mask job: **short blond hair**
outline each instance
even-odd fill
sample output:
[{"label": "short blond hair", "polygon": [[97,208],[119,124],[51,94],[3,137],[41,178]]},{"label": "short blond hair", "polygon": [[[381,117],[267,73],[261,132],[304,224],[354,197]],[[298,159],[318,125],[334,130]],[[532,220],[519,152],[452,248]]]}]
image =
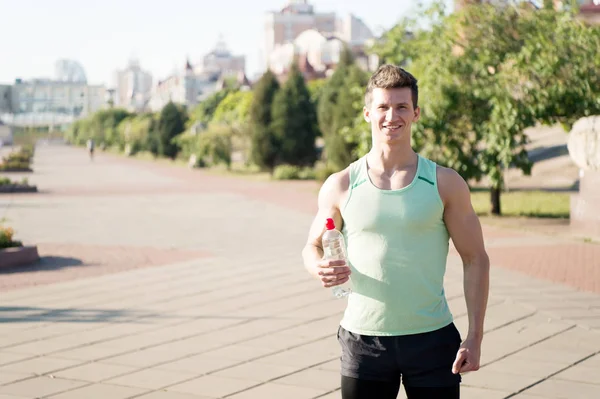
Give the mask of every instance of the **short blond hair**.
[{"label": "short blond hair", "polygon": [[388,64],[386,64],[379,67],[373,74],[369,80],[365,95],[365,104],[370,107],[372,100],[372,93],[374,88],[388,89],[408,87],[411,89],[413,106],[416,109],[418,105],[418,81],[414,76],[399,66]]}]

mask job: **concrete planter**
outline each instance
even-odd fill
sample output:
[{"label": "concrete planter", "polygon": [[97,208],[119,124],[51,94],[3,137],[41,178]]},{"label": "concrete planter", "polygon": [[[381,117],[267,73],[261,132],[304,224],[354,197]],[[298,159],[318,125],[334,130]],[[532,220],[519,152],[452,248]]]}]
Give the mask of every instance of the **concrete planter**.
[{"label": "concrete planter", "polygon": [[0,186],[0,193],[28,193],[37,192],[37,186],[31,186],[27,185],[27,186],[16,184],[11,184],[9,185],[4,185]]},{"label": "concrete planter", "polygon": [[21,247],[17,247],[2,249],[0,249],[0,269],[21,266],[33,263],[39,260],[39,256],[38,251],[36,246],[23,246]]},{"label": "concrete planter", "polygon": [[0,168],[0,172],[5,173],[9,173],[13,172],[18,173],[30,173],[34,171],[30,168],[16,168],[4,169]]}]

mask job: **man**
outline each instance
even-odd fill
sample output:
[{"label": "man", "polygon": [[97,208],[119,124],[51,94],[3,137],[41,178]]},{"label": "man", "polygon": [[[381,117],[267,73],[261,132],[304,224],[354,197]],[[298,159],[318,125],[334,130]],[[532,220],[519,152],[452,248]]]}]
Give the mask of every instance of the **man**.
[{"label": "man", "polygon": [[[417,80],[403,69],[392,65],[384,65],[375,72],[368,83],[363,113],[372,130],[372,148],[368,154],[326,180],[319,193],[317,215],[310,229],[308,241],[302,253],[306,269],[328,288],[345,283],[351,277],[352,292],[338,331],[338,339],[342,347],[341,386],[343,399],[396,399],[402,380],[408,399],[459,399],[461,373],[478,370],[489,284],[489,261],[484,246],[480,223],[471,205],[469,187],[453,169],[441,167],[414,152],[411,146],[411,125],[420,118]],[[444,294],[443,283],[450,237],[462,259],[464,267],[464,290],[468,312],[469,329],[464,342],[455,326]],[[322,237],[326,218],[333,218],[346,237],[348,262],[323,260]]]},{"label": "man", "polygon": [[91,160],[93,160],[95,144],[93,139],[91,137],[87,142],[87,146],[89,154]]}]

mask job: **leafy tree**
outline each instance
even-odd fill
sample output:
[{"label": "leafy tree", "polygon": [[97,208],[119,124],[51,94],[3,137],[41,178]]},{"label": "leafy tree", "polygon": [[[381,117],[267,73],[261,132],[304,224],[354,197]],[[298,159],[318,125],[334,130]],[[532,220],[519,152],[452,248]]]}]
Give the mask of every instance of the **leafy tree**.
[{"label": "leafy tree", "polygon": [[189,123],[192,124],[199,121],[202,125],[206,126],[210,123],[217,108],[221,101],[226,98],[230,91],[231,90],[225,89],[216,92],[212,94],[199,103],[194,109],[191,113]]},{"label": "leafy tree", "polygon": [[179,151],[179,148],[176,141],[173,140],[176,136],[184,132],[187,119],[187,115],[185,111],[182,107],[179,107],[172,102],[169,102],[161,111],[158,123],[158,130],[157,134],[158,142],[158,155],[165,156],[174,159]]},{"label": "leafy tree", "polygon": [[122,145],[122,149],[129,155],[133,155],[140,151],[150,150],[150,146],[149,141],[153,130],[156,127],[158,115],[151,113],[141,113],[123,120],[119,125],[117,129]]},{"label": "leafy tree", "polygon": [[355,157],[355,143],[340,134],[342,129],[351,127],[356,117],[355,101],[362,96],[350,88],[361,84],[363,92],[368,79],[368,75],[356,65],[351,51],[346,47],[340,56],[340,60],[333,74],[322,89],[319,100],[318,113],[319,126],[325,139],[325,154],[328,164],[336,170],[340,170],[347,166]]},{"label": "leafy tree", "polygon": [[488,177],[491,190],[492,213],[501,214],[500,198],[505,168],[516,167],[529,174],[532,166],[525,149],[528,139],[523,130],[538,123],[570,123],[582,116],[597,112],[600,108],[600,86],[596,70],[600,60],[597,51],[600,45],[599,28],[585,26],[568,11],[557,11],[551,8],[539,9],[526,2],[501,6],[486,4],[470,5],[451,15],[445,15],[443,5],[438,2],[418,16],[429,21],[425,30],[416,18],[403,20],[396,28],[389,31],[375,50],[387,62],[406,65],[407,69],[415,72],[419,80],[422,117],[413,134],[415,148],[435,160],[455,169],[467,180]]},{"label": "leafy tree", "polygon": [[315,142],[318,132],[316,113],[314,105],[311,101],[309,92],[296,62],[293,62],[289,76],[281,89],[276,93],[273,104],[271,128],[276,139],[280,145],[280,150],[278,156],[278,163],[295,165],[300,166],[313,165],[316,159],[316,151]]},{"label": "leafy tree", "polygon": [[238,130],[245,126],[249,120],[250,110],[253,98],[253,93],[250,91],[244,91],[237,90],[233,91],[230,91],[227,95],[219,104],[216,108],[213,115],[212,122],[222,123],[226,124],[235,129]]},{"label": "leafy tree", "polygon": [[280,88],[279,84],[274,74],[268,69],[257,83],[254,89],[254,95],[250,109],[251,143],[250,157],[251,161],[262,169],[273,170],[279,150],[279,144],[276,139],[271,128],[273,103],[276,94]]}]

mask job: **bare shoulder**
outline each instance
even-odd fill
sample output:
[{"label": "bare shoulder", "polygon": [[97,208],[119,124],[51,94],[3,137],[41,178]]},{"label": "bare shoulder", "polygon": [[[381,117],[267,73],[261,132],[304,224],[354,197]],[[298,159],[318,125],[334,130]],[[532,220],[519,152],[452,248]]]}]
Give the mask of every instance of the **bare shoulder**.
[{"label": "bare shoulder", "polygon": [[444,167],[437,165],[437,177],[438,189],[443,202],[447,206],[450,202],[459,201],[464,201],[465,199],[470,202],[470,191],[466,182],[458,172],[451,168]]},{"label": "bare shoulder", "polygon": [[329,207],[333,206],[336,207],[341,203],[349,188],[350,180],[349,166],[343,170],[332,174],[327,178],[321,187],[319,194],[319,206]]}]

